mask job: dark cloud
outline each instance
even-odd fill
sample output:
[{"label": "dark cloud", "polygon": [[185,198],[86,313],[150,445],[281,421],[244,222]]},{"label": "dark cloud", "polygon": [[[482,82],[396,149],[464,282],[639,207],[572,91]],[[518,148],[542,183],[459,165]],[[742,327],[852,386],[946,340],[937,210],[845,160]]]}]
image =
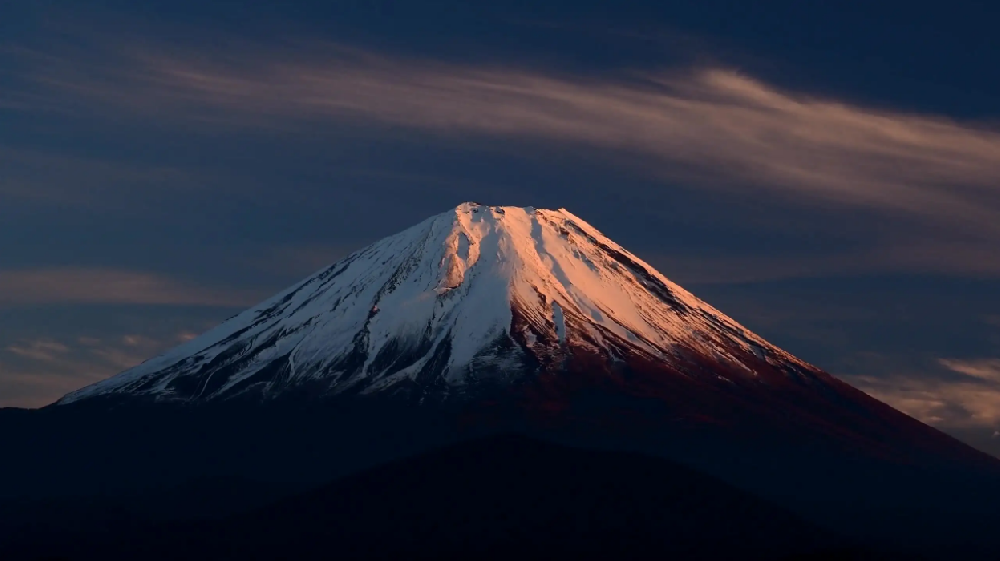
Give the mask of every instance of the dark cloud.
[{"label": "dark cloud", "polygon": [[246,307],[254,304],[268,295],[259,291],[212,288],[151,273],[125,270],[105,269],[52,268],[48,269],[0,271],[0,307],[27,306],[74,303],[79,304],[157,304],[181,306]]},{"label": "dark cloud", "polygon": [[676,271],[672,276],[678,283],[723,284],[774,281],[792,279],[855,277],[871,274],[915,273],[919,274],[940,273],[982,278],[1000,278],[1000,246],[983,243],[944,243],[933,241],[874,242],[870,247],[832,253],[802,253],[760,252],[748,254],[699,256],[683,255],[650,255],[645,258],[663,271]]},{"label": "dark cloud", "polygon": [[123,203],[132,203],[127,208],[134,211],[137,205],[159,198],[166,192],[176,195],[189,195],[203,185],[203,180],[195,178],[190,171],[162,165],[146,165],[134,162],[63,154],[34,149],[14,148],[0,145],[0,195],[10,204],[43,204],[75,207],[88,211],[109,207],[123,210]]}]

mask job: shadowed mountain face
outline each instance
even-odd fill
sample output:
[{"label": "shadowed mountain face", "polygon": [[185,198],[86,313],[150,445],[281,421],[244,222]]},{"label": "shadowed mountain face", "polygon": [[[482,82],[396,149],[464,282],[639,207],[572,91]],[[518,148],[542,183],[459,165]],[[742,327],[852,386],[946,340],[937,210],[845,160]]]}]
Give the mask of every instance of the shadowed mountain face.
[{"label": "shadowed mountain face", "polygon": [[681,462],[860,540],[948,552],[953,544],[992,548],[990,521],[1000,514],[1000,462],[916,421],[767,342],[675,284],[569,212],[483,206],[469,202],[360,251],[181,346],[110,379],[77,391],[41,411],[0,410],[0,439],[10,459],[0,465],[0,497],[108,493],[220,475],[289,483],[320,483],[436,447],[500,433],[516,432],[589,448],[632,451]]},{"label": "shadowed mountain face", "polygon": [[378,467],[269,505],[219,519],[184,523],[132,522],[123,533],[113,529],[49,536],[45,542],[19,546],[35,552],[75,559],[357,559],[388,558],[469,559],[553,556],[578,559],[661,559],[679,555],[686,559],[782,559],[791,555],[847,548],[847,542],[774,505],[716,479],[670,462],[633,454],[574,449],[514,436],[498,436],[442,449]]}]

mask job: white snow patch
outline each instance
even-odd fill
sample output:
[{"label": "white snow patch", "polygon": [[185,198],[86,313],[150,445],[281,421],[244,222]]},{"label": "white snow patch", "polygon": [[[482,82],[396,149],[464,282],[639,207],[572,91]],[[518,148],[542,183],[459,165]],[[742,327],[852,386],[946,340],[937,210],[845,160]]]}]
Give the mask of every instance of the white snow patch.
[{"label": "white snow patch", "polygon": [[564,344],[566,341],[566,327],[565,320],[562,308],[556,301],[552,303],[553,320],[555,324],[556,332],[560,342]]}]

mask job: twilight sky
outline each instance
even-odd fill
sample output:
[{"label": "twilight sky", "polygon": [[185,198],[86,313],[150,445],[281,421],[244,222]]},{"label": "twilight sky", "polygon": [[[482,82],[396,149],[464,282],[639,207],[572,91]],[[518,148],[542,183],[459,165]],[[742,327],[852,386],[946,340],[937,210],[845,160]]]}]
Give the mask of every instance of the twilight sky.
[{"label": "twilight sky", "polygon": [[1000,86],[1000,42],[985,2],[950,1],[947,9],[913,2],[770,1],[765,8],[744,0],[673,2],[551,0],[528,3],[413,0],[242,2],[230,1],[38,0],[0,4],[0,406],[37,406],[154,356],[354,250],[464,201],[569,209],[689,289],[769,340],[904,411],[1000,456]]}]

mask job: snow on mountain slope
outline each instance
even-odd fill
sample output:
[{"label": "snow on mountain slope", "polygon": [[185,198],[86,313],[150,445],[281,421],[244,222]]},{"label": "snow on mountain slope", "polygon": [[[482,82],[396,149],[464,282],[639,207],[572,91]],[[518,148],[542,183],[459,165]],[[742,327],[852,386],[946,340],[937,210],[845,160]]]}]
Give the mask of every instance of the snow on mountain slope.
[{"label": "snow on mountain slope", "polygon": [[[582,353],[601,357],[610,364],[637,357],[695,376],[706,376],[733,383],[753,383],[762,363],[778,367],[789,376],[815,376],[816,370],[770,344],[673,283],[569,211],[464,204],[363,249],[173,350],[109,379],[66,395],[59,404],[105,395],[146,396],[162,401],[208,401],[242,396],[269,399],[296,388],[307,388],[318,396],[350,392],[371,393],[415,386],[440,398],[460,398],[484,382],[500,382],[563,368]],[[696,373],[691,356],[706,357],[725,366],[724,372]]]}]

